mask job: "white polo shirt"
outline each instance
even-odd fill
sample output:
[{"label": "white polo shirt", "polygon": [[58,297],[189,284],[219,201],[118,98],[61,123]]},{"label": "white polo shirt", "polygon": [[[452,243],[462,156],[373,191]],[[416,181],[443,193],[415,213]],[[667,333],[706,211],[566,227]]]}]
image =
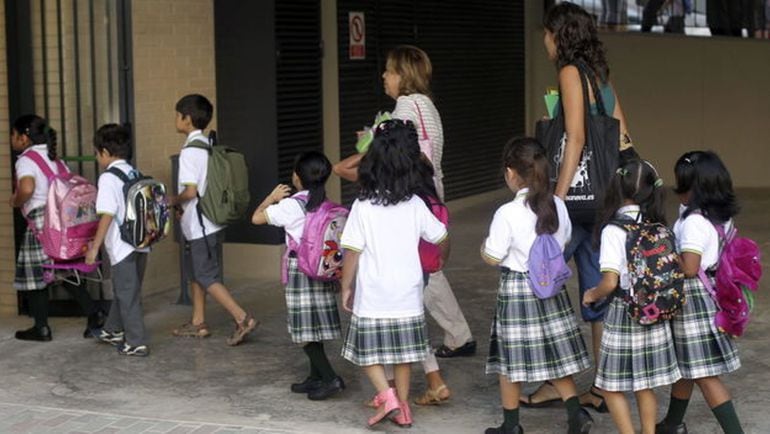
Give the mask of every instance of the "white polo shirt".
[{"label": "white polo shirt", "polygon": [[35,186],[32,196],[22,206],[21,211],[24,216],[28,215],[30,211],[45,206],[47,201],[47,196],[49,185],[48,179],[36,163],[31,159],[24,156],[32,152],[38,153],[46,161],[53,172],[58,174],[58,169],[56,164],[48,158],[48,144],[39,144],[28,147],[18,158],[15,164],[16,179],[19,181],[23,178],[28,177],[34,178]]},{"label": "white polo shirt", "polygon": [[420,197],[414,196],[410,200],[389,206],[375,205],[368,201],[355,200],[342,235],[341,243],[344,248],[360,252],[355,289],[353,311],[356,316],[369,318],[408,318],[423,314],[423,273],[418,251],[420,238],[437,245],[447,237],[447,229],[430,211]]},{"label": "white polo shirt", "polygon": [[[615,225],[610,224],[603,229],[601,234],[600,257],[600,268],[602,272],[613,272],[619,276],[619,284],[622,289],[629,289],[631,285],[629,278],[626,246],[627,232],[623,229]],[[639,218],[640,208],[638,205],[629,205],[620,208],[617,213],[624,215],[635,220]]]},{"label": "white polo shirt", "polygon": [[303,190],[270,206],[265,209],[265,215],[269,224],[275,226],[284,228],[286,235],[286,244],[289,245],[289,236],[296,242],[299,243],[303,234],[306,217],[306,213],[297,199],[300,198],[306,200],[308,194],[307,190]]},{"label": "white polo shirt", "polygon": [[98,182],[98,191],[96,205],[97,213],[101,215],[110,215],[114,218],[105,237],[104,244],[112,266],[118,264],[135,251],[150,252],[150,248],[138,249],[121,239],[119,227],[124,221],[126,211],[123,181],[113,174],[107,171],[111,168],[117,168],[127,175],[134,171],[133,167],[123,159],[112,162],[100,176]]},{"label": "white polo shirt", "polygon": [[[683,219],[681,216],[687,208],[683,206],[680,209],[680,218],[675,222],[673,230],[676,238],[677,248],[680,253],[688,252],[697,254],[701,256],[701,268],[707,269],[717,263],[719,259],[719,236],[717,231],[709,220],[699,213],[692,213]],[[729,231],[733,225],[733,221],[731,218],[725,226],[725,232]]]},{"label": "white polo shirt", "polygon": [[[529,251],[537,236],[536,231],[537,216],[526,203],[526,199],[529,189],[525,188],[518,191],[514,200],[501,206],[494,215],[484,246],[484,254],[496,261],[500,261],[500,265],[519,272],[528,272],[528,265]],[[560,198],[554,196],[558,218],[559,226],[553,236],[563,250],[570,239],[572,230],[566,206]]]},{"label": "white polo shirt", "polygon": [[[196,186],[199,196],[204,197],[206,190],[206,181],[209,155],[207,150],[187,147],[191,142],[197,140],[208,144],[208,139],[201,130],[195,130],[189,134],[180,153],[179,160],[178,193],[182,192],[188,185]],[[180,223],[181,229],[185,239],[189,241],[203,238],[203,231],[200,225],[197,207],[198,201],[197,197],[183,203],[183,213]],[[207,236],[223,230],[224,226],[216,225],[203,215],[202,218],[206,231]]]}]

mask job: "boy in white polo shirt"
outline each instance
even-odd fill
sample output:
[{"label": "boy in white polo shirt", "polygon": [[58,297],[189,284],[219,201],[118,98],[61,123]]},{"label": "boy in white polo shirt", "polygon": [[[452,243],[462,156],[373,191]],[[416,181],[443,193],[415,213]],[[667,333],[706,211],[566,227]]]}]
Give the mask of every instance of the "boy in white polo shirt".
[{"label": "boy in white polo shirt", "polygon": [[216,225],[197,209],[198,197],[205,196],[209,153],[206,149],[188,146],[195,141],[209,147],[209,139],[202,133],[212,119],[213,106],[203,95],[193,94],[181,98],[176,105],[176,130],[187,137],[179,157],[179,172],[178,176],[179,194],[168,201],[171,206],[182,206],[181,229],[185,240],[189,245],[190,268],[193,274],[192,291],[193,311],[191,321],[172,331],[175,336],[204,338],[210,335],[205,319],[205,297],[207,292],[230,313],[236,325],[234,332],[227,340],[228,345],[236,346],[260,323],[238,305],[224,285],[220,271],[220,246],[223,241],[223,226]]},{"label": "boy in white polo shirt", "polygon": [[95,337],[118,347],[118,352],[123,355],[144,357],[150,353],[147,344],[148,338],[143,319],[143,312],[141,300],[141,287],[149,249],[138,249],[121,239],[119,225],[125,215],[125,207],[124,182],[111,170],[119,170],[130,178],[138,176],[138,172],[126,161],[131,156],[130,131],[126,127],[115,124],[109,124],[101,126],[96,133],[94,142],[97,161],[103,171],[98,181],[98,191],[96,209],[101,218],[95,238],[86,255],[86,263],[93,264],[103,243],[105,247],[110,261],[114,296],[107,319],[102,329],[94,332]]}]

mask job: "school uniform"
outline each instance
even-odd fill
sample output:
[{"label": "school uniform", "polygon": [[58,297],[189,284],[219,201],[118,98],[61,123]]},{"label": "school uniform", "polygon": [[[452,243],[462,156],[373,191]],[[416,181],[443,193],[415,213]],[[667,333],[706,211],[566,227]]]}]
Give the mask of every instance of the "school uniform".
[{"label": "school uniform", "polygon": [[[637,391],[654,388],[674,383],[681,378],[676,356],[670,324],[666,320],[650,325],[642,325],[628,316],[626,304],[620,296],[611,295],[611,300],[605,318],[595,384],[598,388],[612,392]],[[627,233],[622,228],[609,224],[602,231],[601,238],[600,259],[601,271],[616,273],[619,277],[619,287],[623,292],[632,288],[628,270],[626,244]],[[634,219],[639,219],[640,208],[637,204],[619,208],[618,213]]]},{"label": "school uniform", "polygon": [[113,217],[104,240],[104,244],[111,266],[111,277],[113,289],[113,300],[103,329],[112,333],[125,332],[125,341],[131,346],[147,345],[148,337],[144,323],[141,290],[149,248],[137,249],[122,239],[119,227],[125,217],[126,210],[124,190],[124,182],[108,170],[116,168],[130,177],[138,175],[134,168],[124,160],[118,160],[111,163],[99,177],[96,207],[97,213],[101,215],[109,215]]},{"label": "school uniform", "polygon": [[[583,337],[577,325],[572,307],[565,287],[556,296],[546,299],[538,298],[528,284],[528,259],[529,251],[536,238],[537,215],[526,205],[527,188],[519,191],[514,200],[502,206],[496,211],[483,248],[483,254],[500,263],[501,270],[495,315],[491,326],[489,354],[486,365],[486,373],[505,376],[512,382],[535,382],[564,377],[589,369],[590,362]],[[569,239],[571,227],[566,207],[561,199],[554,197],[558,214],[559,226],[553,236],[563,249]]]},{"label": "school uniform", "polygon": [[[673,337],[682,377],[688,379],[695,379],[725,374],[737,370],[741,365],[736,345],[730,336],[718,330],[714,321],[718,308],[698,276],[685,279],[684,288],[685,304],[681,312],[672,319]],[[719,235],[711,223],[701,213],[692,213],[685,218],[680,216],[674,226],[674,233],[676,237],[678,250],[683,253],[687,252],[699,254],[701,258],[701,266],[714,282],[714,270],[719,260],[720,250]],[[731,219],[727,224],[727,231],[733,224]],[[686,209],[681,206],[680,215]]]},{"label": "school uniform", "polygon": [[412,363],[425,360],[429,345],[423,307],[423,273],[419,257],[418,246],[420,238],[438,245],[447,237],[447,229],[430,211],[422,200],[415,195],[411,199],[389,206],[376,205],[367,200],[355,200],[341,239],[342,247],[360,253],[355,287],[353,313],[341,356],[357,365],[362,366]]},{"label": "school uniform", "polygon": [[[287,320],[288,331],[294,343],[306,343],[338,339],[342,336],[337,302],[337,283],[311,279],[299,269],[296,252],[288,251],[285,259],[287,272],[286,292]],[[307,201],[308,191],[302,191],[265,209],[265,215],[269,224],[285,228],[287,246],[298,245],[302,237],[306,216],[304,205]]]},{"label": "school uniform", "polygon": [[[220,253],[220,246],[223,242],[224,227],[211,222],[205,215],[200,215],[197,208],[198,197],[183,203],[183,212],[180,222],[182,233],[190,248],[190,253],[188,257],[188,266],[192,271],[193,279],[205,290],[215,283],[223,283],[223,278],[220,272],[220,264],[222,260]],[[188,135],[179,157],[178,193],[182,193],[187,186],[195,186],[200,197],[206,194],[208,161],[209,155],[207,150],[187,146],[194,141],[209,143],[208,139],[201,130],[195,130]]]},{"label": "school uniform", "polygon": [[58,173],[58,166],[48,158],[48,148],[45,143],[28,147],[19,157],[15,164],[15,174],[18,181],[27,177],[33,178],[35,182],[35,188],[32,195],[21,207],[21,211],[26,220],[28,225],[23,236],[17,259],[17,264],[14,285],[14,289],[21,291],[39,290],[44,289],[53,281],[52,271],[44,269],[42,265],[51,264],[52,260],[46,255],[40,242],[35,234],[43,230],[45,209],[49,182],[46,176],[39,167],[28,155],[34,152],[40,155],[54,173]]}]

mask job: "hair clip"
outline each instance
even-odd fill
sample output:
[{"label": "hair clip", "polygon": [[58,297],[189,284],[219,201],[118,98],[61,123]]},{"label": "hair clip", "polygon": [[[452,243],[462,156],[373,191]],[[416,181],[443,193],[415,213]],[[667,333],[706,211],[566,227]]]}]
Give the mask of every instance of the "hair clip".
[{"label": "hair clip", "polygon": [[627,176],[629,173],[627,169],[621,167],[616,170],[616,174],[620,175],[622,177]]},{"label": "hair clip", "polygon": [[657,188],[663,187],[664,183],[662,179],[663,178],[657,178],[654,183],[654,187]]},{"label": "hair clip", "polygon": [[685,163],[692,164],[692,160],[688,157],[685,157],[683,160]]}]

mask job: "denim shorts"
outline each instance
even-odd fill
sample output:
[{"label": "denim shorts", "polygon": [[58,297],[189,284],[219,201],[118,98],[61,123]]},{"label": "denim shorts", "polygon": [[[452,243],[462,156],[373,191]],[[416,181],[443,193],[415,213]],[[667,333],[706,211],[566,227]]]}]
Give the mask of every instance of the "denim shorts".
[{"label": "denim shorts", "polygon": [[609,303],[609,299],[595,303],[592,307],[587,307],[582,304],[582,299],[585,291],[598,285],[601,279],[601,275],[599,261],[600,253],[598,247],[595,247],[593,242],[594,226],[572,222],[572,236],[570,241],[565,248],[564,255],[567,262],[574,257],[576,267],[578,274],[581,316],[584,321],[590,322],[603,321]]}]

